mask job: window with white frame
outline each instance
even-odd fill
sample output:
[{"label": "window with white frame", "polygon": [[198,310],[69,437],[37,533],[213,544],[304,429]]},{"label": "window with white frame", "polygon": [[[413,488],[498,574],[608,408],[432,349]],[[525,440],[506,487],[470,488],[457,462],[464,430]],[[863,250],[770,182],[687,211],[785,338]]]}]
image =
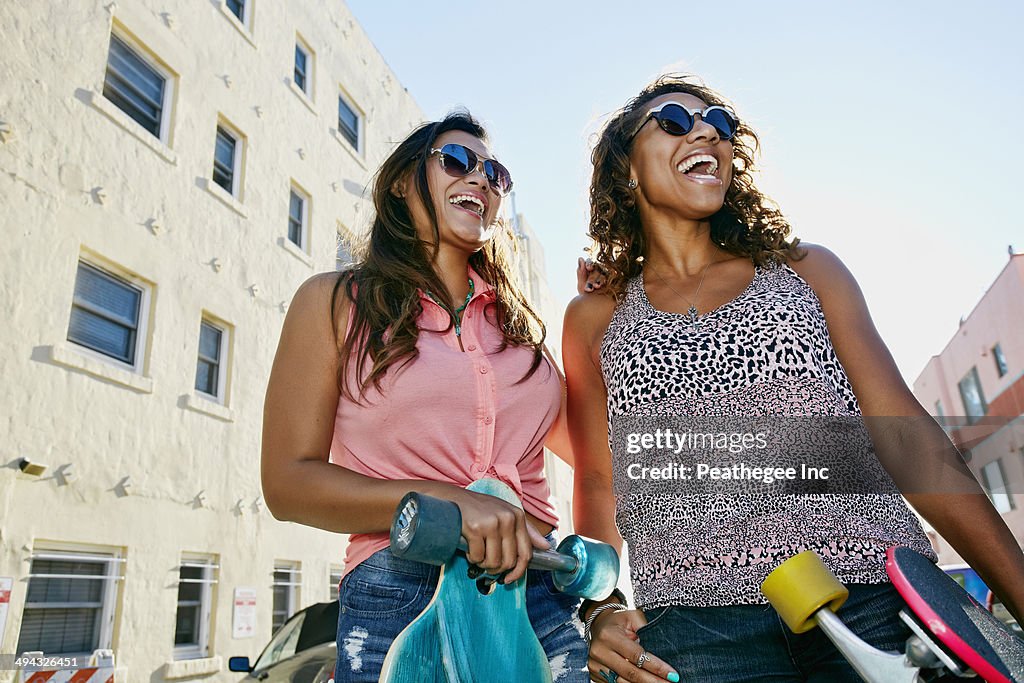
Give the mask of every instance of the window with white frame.
[{"label": "window with white frame", "polygon": [[140,340],[142,313],[145,301],[145,289],[137,285],[86,262],[79,261],[67,340],[132,366],[136,365]]},{"label": "window with white frame", "polygon": [[1005,513],[1014,509],[1013,501],[1007,490],[1001,459],[997,459],[983,466],[982,472],[985,488],[995,508],[1001,513]]},{"label": "window with white frame", "polygon": [[294,61],[293,80],[296,87],[312,99],[312,85],[314,62],[313,52],[300,37],[296,38]]},{"label": "window with white frame", "polygon": [[220,402],[225,398],[227,344],[229,331],[223,326],[205,317],[201,322],[200,328],[195,386],[196,390]]},{"label": "window with white frame", "polygon": [[356,107],[346,98],[344,94],[339,94],[338,105],[338,132],[357,152],[361,151],[360,139],[362,132],[361,117]]},{"label": "window with white frame", "polygon": [[976,367],[972,368],[961,380],[958,385],[968,423],[973,424],[987,413],[987,407]]},{"label": "window with white frame", "polygon": [[329,571],[329,591],[330,601],[337,601],[339,598],[339,585],[342,578],[343,570],[343,566],[331,564]]},{"label": "window with white frame", "polygon": [[309,219],[309,196],[299,188],[293,185],[290,191],[288,225],[288,239],[301,249],[306,249]]},{"label": "window with white frame", "polygon": [[238,197],[240,184],[240,167],[242,152],[242,141],[241,136],[227,125],[219,123],[216,130],[213,171],[213,181],[227,192],[233,196]]},{"label": "window with white frame", "polygon": [[174,635],[174,660],[193,659],[209,656],[210,638],[211,612],[215,599],[215,588],[217,583],[219,566],[213,556],[184,555],[179,566],[177,605]]},{"label": "window with white frame", "polygon": [[300,596],[301,578],[301,571],[299,562],[279,561],[275,563],[273,577],[272,634],[278,630],[298,608]]},{"label": "window with white frame", "polygon": [[15,652],[41,651],[49,655],[90,655],[95,649],[112,649],[113,624],[124,559],[112,552],[38,550],[32,552],[26,599]]},{"label": "window with white frame", "polygon": [[126,38],[112,32],[102,95],[156,138],[166,142],[168,112],[167,99],[170,75],[156,65],[156,60]]}]

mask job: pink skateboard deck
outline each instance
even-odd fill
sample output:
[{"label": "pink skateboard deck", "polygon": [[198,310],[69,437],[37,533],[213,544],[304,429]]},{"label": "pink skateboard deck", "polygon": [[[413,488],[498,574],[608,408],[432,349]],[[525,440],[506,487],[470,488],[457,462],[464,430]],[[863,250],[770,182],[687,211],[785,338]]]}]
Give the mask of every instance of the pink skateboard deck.
[{"label": "pink skateboard deck", "polygon": [[906,547],[894,547],[887,550],[886,570],[892,582],[916,617],[939,642],[986,681],[1001,683],[1024,683],[1024,641],[1015,635],[953,580],[926,558]]}]

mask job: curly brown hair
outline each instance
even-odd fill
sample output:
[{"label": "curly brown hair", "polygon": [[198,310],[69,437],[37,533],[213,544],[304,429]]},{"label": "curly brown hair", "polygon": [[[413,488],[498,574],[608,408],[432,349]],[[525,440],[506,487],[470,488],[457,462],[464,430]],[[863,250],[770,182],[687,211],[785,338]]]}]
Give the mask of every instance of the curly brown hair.
[{"label": "curly brown hair", "polygon": [[[486,131],[468,112],[453,112],[440,121],[425,123],[414,130],[384,161],[374,179],[372,193],[375,213],[367,242],[355,267],[340,273],[332,294],[332,320],[337,333],[342,294],[351,303],[349,329],[339,349],[338,387],[343,396],[361,401],[371,383],[379,392],[386,372],[393,366],[401,367],[417,358],[418,318],[422,310],[419,292],[431,292],[451,308],[452,296],[431,264],[440,242],[437,218],[427,179],[427,165],[435,140],[446,131],[463,131],[486,142]],[[504,337],[500,350],[512,345],[533,348],[534,360],[524,380],[538,368],[542,360],[545,327],[516,284],[512,263],[515,241],[510,226],[502,220],[493,238],[469,258],[469,265],[495,289],[495,299],[484,313],[494,321]],[[411,175],[414,189],[431,217],[432,241],[424,241],[418,235],[406,200],[393,190]],[[355,367],[354,379],[359,395],[357,399],[346,377],[349,367]],[[367,359],[371,367],[366,371]]]},{"label": "curly brown hair", "polygon": [[[691,94],[708,104],[734,108],[724,97],[704,84],[698,77],[687,74],[663,75],[645,87],[604,125],[592,154],[593,172],[590,190],[590,215],[589,235],[593,241],[592,256],[610,269],[605,291],[619,299],[624,294],[626,283],[641,272],[640,257],[645,256],[647,245],[633,191],[629,186],[632,140],[646,113],[646,104],[657,97],[671,93]],[[754,159],[760,146],[755,132],[741,120],[736,133],[731,141],[734,150],[733,177],[721,209],[710,217],[712,241],[729,253],[750,258],[756,265],[802,258],[803,250],[798,248],[799,239],[788,240],[792,228],[776,204],[756,188],[753,177]]]}]

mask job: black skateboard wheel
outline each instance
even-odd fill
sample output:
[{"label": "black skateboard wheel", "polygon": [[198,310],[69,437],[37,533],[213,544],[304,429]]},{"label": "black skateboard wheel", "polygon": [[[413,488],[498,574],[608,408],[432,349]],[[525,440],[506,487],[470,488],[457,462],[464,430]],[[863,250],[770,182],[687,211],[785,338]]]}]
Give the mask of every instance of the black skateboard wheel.
[{"label": "black skateboard wheel", "polygon": [[461,511],[455,503],[410,491],[400,502],[392,522],[390,533],[391,550],[397,557],[439,566],[444,565],[455,553],[459,546],[462,526]]}]

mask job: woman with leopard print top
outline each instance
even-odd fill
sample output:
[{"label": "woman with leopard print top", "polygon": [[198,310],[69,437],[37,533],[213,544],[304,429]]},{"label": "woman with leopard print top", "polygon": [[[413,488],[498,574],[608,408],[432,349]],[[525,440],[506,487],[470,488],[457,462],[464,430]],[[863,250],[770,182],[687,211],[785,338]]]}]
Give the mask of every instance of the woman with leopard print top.
[{"label": "woman with leopard print top", "polygon": [[[819,630],[797,636],[787,631],[759,593],[760,583],[781,561],[803,550],[813,549],[852,591],[840,613],[855,632],[877,648],[900,649],[908,633],[896,616],[901,602],[883,571],[886,547],[903,544],[935,559],[927,538],[900,494],[960,552],[1019,619],[1024,616],[1024,555],[947,437],[911,394],[871,320],[858,285],[839,259],[823,247],[797,244],[781,211],[754,186],[751,172],[758,139],[719,94],[690,77],[664,77],[646,87],[606,124],[593,154],[590,231],[598,262],[608,265],[607,296],[581,295],[566,310],[563,345],[576,476],[574,508],[576,531],[628,549],[637,610],[602,609],[591,622],[591,680],[685,681],[860,680]],[[813,465],[823,456],[833,473],[830,482],[773,481],[751,465],[775,462],[767,454]],[[711,481],[697,472],[702,457],[738,479]],[[586,605],[582,617],[594,616],[597,605]]]}]

